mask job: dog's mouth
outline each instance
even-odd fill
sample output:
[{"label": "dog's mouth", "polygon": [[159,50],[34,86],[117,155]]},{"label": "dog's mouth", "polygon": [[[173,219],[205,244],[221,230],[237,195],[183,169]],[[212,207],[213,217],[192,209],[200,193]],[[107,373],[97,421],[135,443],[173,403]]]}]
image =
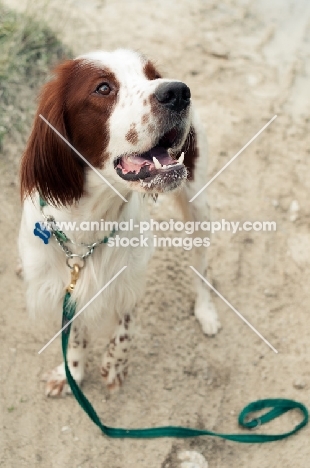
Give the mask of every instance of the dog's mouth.
[{"label": "dog's mouth", "polygon": [[134,182],[139,180],[143,188],[157,188],[154,186],[161,186],[158,191],[163,191],[172,189],[179,185],[183,179],[187,178],[187,171],[183,163],[184,159],[184,152],[176,159],[172,156],[175,142],[177,141],[179,134],[178,129],[172,129],[161,137],[156,145],[147,151],[141,154],[133,153],[128,155],[124,155],[118,158],[114,162],[114,166],[118,175],[124,180]]}]

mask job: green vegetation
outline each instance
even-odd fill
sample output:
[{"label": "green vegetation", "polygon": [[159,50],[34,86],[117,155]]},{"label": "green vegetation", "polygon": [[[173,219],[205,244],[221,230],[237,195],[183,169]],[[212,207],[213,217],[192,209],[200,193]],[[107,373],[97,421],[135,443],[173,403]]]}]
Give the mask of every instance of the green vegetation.
[{"label": "green vegetation", "polygon": [[71,56],[70,51],[62,45],[53,32],[44,24],[35,22],[31,18],[20,15],[7,9],[0,3],[0,114],[0,152],[4,150],[4,139],[8,137],[17,144],[23,143],[36,107],[36,98],[40,89],[53,65],[62,59]]}]

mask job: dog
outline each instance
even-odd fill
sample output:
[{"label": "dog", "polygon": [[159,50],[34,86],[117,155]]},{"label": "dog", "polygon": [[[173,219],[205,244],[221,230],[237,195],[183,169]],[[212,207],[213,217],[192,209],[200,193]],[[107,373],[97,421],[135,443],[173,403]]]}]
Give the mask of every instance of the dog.
[{"label": "dog", "polygon": [[[150,219],[148,197],[170,192],[187,220],[201,221],[207,218],[208,206],[205,193],[201,193],[192,203],[187,203],[206,182],[207,147],[203,130],[192,104],[190,90],[182,81],[163,78],[153,63],[141,54],[130,50],[119,49],[113,52],[97,51],[61,63],[55,70],[54,78],[43,87],[31,135],[22,158],[20,174],[23,211],[19,239],[19,248],[26,288],[27,308],[35,315],[51,313],[61,317],[62,303],[72,270],[78,264],[79,276],[71,296],[79,310],[85,306],[105,284],[125,266],[127,267],[83,312],[73,323],[67,355],[70,370],[77,383],[81,384],[85,374],[86,356],[89,342],[88,325],[99,317],[108,342],[102,358],[101,376],[109,389],[117,388],[122,384],[128,371],[128,358],[133,332],[133,315],[135,306],[142,296],[147,267],[154,247],[144,245],[113,248],[106,245],[98,245],[94,248],[86,247],[104,237],[111,238],[115,233],[107,231],[98,233],[82,230],[66,233],[70,241],[60,243],[52,236],[48,245],[34,234],[34,226],[45,219],[78,223],[107,220],[118,223],[133,220],[133,226]],[[221,327],[208,287],[198,276],[194,278],[196,291],[195,314],[205,334],[214,336]],[[46,396],[60,396],[70,392],[63,363],[46,375]],[[207,263],[206,255],[201,248],[194,248],[193,265],[202,275],[206,275]],[[135,228],[127,232],[119,231],[117,236],[133,238],[140,234]],[[150,229],[145,235],[152,239]],[[86,258],[81,258],[85,252],[90,253]]]}]

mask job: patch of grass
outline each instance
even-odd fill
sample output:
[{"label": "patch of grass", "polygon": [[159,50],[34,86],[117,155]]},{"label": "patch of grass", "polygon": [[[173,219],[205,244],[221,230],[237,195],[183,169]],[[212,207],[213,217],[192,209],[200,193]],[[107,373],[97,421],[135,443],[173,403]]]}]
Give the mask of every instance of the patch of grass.
[{"label": "patch of grass", "polygon": [[3,152],[7,136],[12,141],[16,143],[24,142],[25,133],[29,128],[36,106],[36,97],[50,70],[61,59],[71,57],[71,53],[58,39],[48,26],[34,21],[30,18],[16,13],[7,9],[0,2],[0,100],[1,104],[0,119],[0,152]]}]

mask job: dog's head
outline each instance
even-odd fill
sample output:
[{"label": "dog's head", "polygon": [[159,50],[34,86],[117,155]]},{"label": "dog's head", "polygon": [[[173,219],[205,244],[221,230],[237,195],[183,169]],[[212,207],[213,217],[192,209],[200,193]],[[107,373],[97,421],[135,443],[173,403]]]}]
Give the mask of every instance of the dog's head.
[{"label": "dog's head", "polygon": [[82,196],[84,189],[85,162],[40,118],[40,114],[94,167],[116,187],[124,191],[131,189],[146,192],[164,192],[178,187],[187,176],[187,171],[182,161],[181,151],[189,134],[191,105],[189,88],[180,81],[163,79],[151,62],[139,54],[128,50],[118,50],[114,52],[95,52],[64,63],[57,68],[54,80],[46,84],[41,95],[39,106],[32,133],[21,163],[21,183],[23,196],[27,196],[37,190],[49,202],[55,204],[70,204],[76,201]]}]

